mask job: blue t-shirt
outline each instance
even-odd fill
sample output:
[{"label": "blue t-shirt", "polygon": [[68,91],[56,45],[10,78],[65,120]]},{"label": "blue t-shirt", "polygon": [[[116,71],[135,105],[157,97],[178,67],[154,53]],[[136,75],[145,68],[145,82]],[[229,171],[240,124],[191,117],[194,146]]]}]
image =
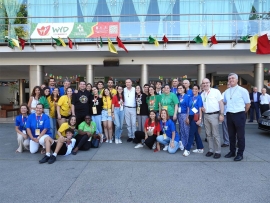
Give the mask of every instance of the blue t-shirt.
[{"label": "blue t-shirt", "polygon": [[20,131],[21,131],[25,130],[26,132],[26,125],[28,118],[28,116],[24,117],[22,115],[18,115],[17,117],[16,115],[15,126],[17,126],[18,127]]},{"label": "blue t-shirt", "polygon": [[190,97],[194,96],[193,95],[192,89],[190,89],[186,91],[186,94]]},{"label": "blue t-shirt", "polygon": [[50,131],[50,117],[45,114],[40,115],[42,116],[36,116],[36,114],[34,113],[29,115],[26,125],[26,128],[29,128],[31,130],[32,134],[33,137],[37,138],[39,136],[35,135],[35,131],[36,129],[40,129],[40,134],[46,127],[47,131],[45,134],[49,135],[51,138],[52,134]]},{"label": "blue t-shirt", "polygon": [[177,94],[177,92],[178,88],[176,87],[177,88],[172,87],[170,91],[171,92],[175,94]]},{"label": "blue t-shirt", "polygon": [[203,107],[203,104],[202,99],[200,95],[196,96],[196,97],[194,96],[190,97],[189,102],[189,115],[194,115],[194,111],[193,113],[192,108],[196,108],[198,110],[197,114],[199,114],[199,108]]},{"label": "blue t-shirt", "polygon": [[180,138],[179,140],[179,135],[177,131],[176,130],[174,122],[170,119],[169,119],[165,122],[167,123],[163,123],[161,119],[160,123],[161,129],[164,134],[164,130],[166,134],[166,136],[169,136],[167,137],[172,138],[172,132],[175,132],[175,137],[174,141],[179,142]]},{"label": "blue t-shirt", "polygon": [[185,95],[183,96],[179,94],[176,96],[178,96],[179,102],[179,107],[181,107],[181,114],[186,114],[187,112],[188,106],[189,108],[189,102],[190,98],[187,94],[183,94]]}]

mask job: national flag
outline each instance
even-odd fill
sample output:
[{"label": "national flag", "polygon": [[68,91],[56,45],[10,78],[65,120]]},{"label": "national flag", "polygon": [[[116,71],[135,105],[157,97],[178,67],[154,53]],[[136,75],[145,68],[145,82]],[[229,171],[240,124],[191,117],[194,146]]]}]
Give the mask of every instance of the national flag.
[{"label": "national flag", "polygon": [[210,39],[212,44],[218,44],[217,40],[216,39],[215,35],[213,35]]},{"label": "national flag", "polygon": [[250,51],[252,52],[256,52],[258,39],[258,35],[254,35],[254,36],[250,38]]},{"label": "national flag", "polygon": [[18,47],[19,48],[20,48],[19,41],[13,38],[11,38],[11,40],[14,46]]},{"label": "national flag", "polygon": [[68,42],[70,50],[71,49],[73,48],[73,42],[68,36]]},{"label": "national flag", "polygon": [[116,49],[110,39],[108,37],[108,47],[110,52],[113,53],[118,54]]},{"label": "national flag", "polygon": [[265,34],[263,35],[259,37],[258,36],[257,47],[257,52],[255,53],[260,54],[270,54],[270,46],[267,34]]},{"label": "national flag", "polygon": [[202,40],[203,40],[203,46],[205,46],[205,48],[208,44],[208,39],[207,35],[205,35]]},{"label": "national flag", "polygon": [[162,39],[164,43],[168,43],[169,39],[168,41],[168,38],[164,35]]},{"label": "national flag", "polygon": [[101,36],[100,39],[100,47],[103,47],[103,42]]},{"label": "national flag", "polygon": [[159,46],[159,45],[158,41],[154,38],[150,36],[149,35],[148,41],[149,43],[154,44],[156,45],[154,46]]},{"label": "national flag", "polygon": [[245,42],[247,42],[249,40],[250,36],[248,35],[240,37],[241,40]]},{"label": "national flag", "polygon": [[65,47],[66,47],[66,44],[65,44],[64,40],[59,37],[58,36],[59,41],[60,41],[62,46]]},{"label": "national flag", "polygon": [[15,46],[14,45],[11,39],[7,39],[8,43],[8,47],[11,47],[9,48],[14,49]]},{"label": "national flag", "polygon": [[53,38],[54,42],[55,41],[57,46],[62,46],[62,44],[60,40],[56,38]]},{"label": "national flag", "polygon": [[193,39],[196,43],[203,43],[203,41],[199,35]]},{"label": "national flag", "polygon": [[23,39],[19,37],[18,39],[19,39],[22,51],[23,50],[24,50],[25,45],[26,41]]},{"label": "national flag", "polygon": [[117,39],[118,47],[124,49],[128,54],[128,50],[127,50],[122,42],[118,36],[117,35],[116,41]]}]

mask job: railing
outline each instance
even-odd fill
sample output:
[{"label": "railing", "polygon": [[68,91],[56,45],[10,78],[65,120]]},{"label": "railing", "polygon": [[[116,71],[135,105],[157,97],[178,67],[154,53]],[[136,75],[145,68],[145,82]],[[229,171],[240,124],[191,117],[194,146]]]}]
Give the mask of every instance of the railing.
[{"label": "railing", "polygon": [[[164,35],[171,41],[192,41],[198,34],[202,37],[206,35],[209,37],[216,34],[216,39],[220,41],[233,40],[239,40],[241,36],[268,33],[270,34],[270,20],[266,19],[258,18],[254,20],[239,20],[238,15],[249,17],[248,16],[254,15],[251,13],[234,13],[230,14],[181,14],[166,15],[166,20],[160,21],[128,22],[125,19],[135,16],[141,16],[139,15],[121,15],[121,20],[119,23],[119,30],[112,35],[100,34],[105,42],[107,37],[114,39],[118,35],[122,41],[131,42],[146,41],[150,35],[160,41]],[[27,17],[28,24],[4,24],[0,25],[0,39],[1,43],[5,43],[5,38],[17,38],[11,35],[15,29],[18,36],[36,43],[51,43],[51,37],[60,37],[65,38],[70,35],[65,34],[65,31],[59,31],[62,27],[78,29],[78,27],[74,28],[74,23],[77,26],[81,25],[86,36],[74,36],[71,38],[78,42],[95,42],[99,41],[99,33],[95,34],[94,37],[89,36],[92,30],[94,23],[90,22],[86,23],[80,21],[87,21],[87,18],[95,18],[99,24],[106,22],[110,25],[118,22],[108,22],[108,15],[100,15],[98,16],[76,16],[54,17]],[[37,22],[44,23],[56,27],[53,32],[50,33],[46,36],[39,37],[37,36],[32,36]],[[267,13],[256,13],[257,16],[269,15]],[[147,15],[147,17],[158,17],[162,15]],[[66,18],[73,22],[67,23]],[[181,20],[172,20],[176,18]],[[4,19],[0,17],[0,21]],[[59,32],[55,32],[57,28]],[[56,34],[58,33],[63,33],[60,35]]]}]

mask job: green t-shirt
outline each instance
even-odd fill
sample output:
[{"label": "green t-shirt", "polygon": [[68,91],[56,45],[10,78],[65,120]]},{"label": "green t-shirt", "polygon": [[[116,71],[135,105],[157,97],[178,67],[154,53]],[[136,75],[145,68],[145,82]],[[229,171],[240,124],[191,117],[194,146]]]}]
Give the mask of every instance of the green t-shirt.
[{"label": "green t-shirt", "polygon": [[175,105],[176,104],[180,103],[179,102],[177,97],[176,94],[172,93],[167,94],[169,95],[163,94],[162,93],[161,98],[160,105],[161,103],[161,108],[166,108],[167,106],[167,109],[169,116],[173,116],[174,115]]},{"label": "green t-shirt", "polygon": [[44,105],[44,109],[50,109],[50,108],[47,98],[45,96],[41,96],[43,97],[40,97],[39,102],[40,103]]},{"label": "green t-shirt", "polygon": [[84,121],[79,125],[78,130],[81,130],[85,132],[90,132],[90,134],[93,134],[96,130],[96,123],[93,121],[91,121],[90,126]]},{"label": "green t-shirt", "polygon": [[161,95],[155,95],[153,96],[147,97],[147,102],[149,111],[150,110],[159,111],[159,104],[161,100]]}]

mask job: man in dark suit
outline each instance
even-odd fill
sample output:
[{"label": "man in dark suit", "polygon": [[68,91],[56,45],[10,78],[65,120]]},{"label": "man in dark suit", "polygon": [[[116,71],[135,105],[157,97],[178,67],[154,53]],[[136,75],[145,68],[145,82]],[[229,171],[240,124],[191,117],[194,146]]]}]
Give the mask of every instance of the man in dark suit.
[{"label": "man in dark suit", "polygon": [[254,113],[254,109],[256,113],[256,119],[258,122],[260,111],[259,112],[260,101],[260,97],[261,93],[259,92],[258,91],[257,87],[253,87],[253,91],[250,94],[251,105],[250,110],[250,118],[249,122],[253,122]]}]

